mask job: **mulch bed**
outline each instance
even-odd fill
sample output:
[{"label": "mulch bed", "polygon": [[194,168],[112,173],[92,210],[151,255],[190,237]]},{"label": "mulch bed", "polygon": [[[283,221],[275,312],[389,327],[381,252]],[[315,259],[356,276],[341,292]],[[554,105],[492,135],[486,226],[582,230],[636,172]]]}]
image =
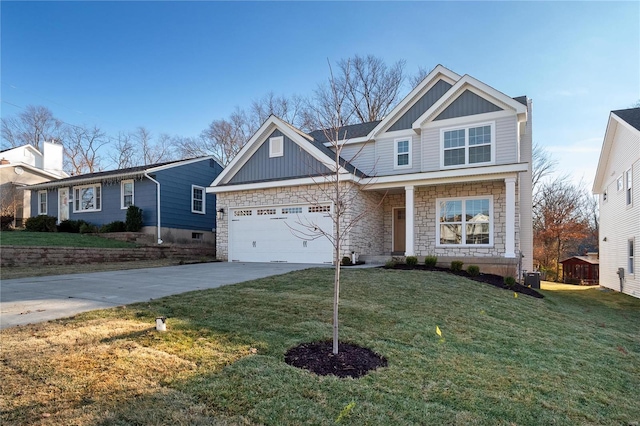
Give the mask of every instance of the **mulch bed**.
[{"label": "mulch bed", "polygon": [[453,271],[447,268],[435,267],[427,267],[429,266],[419,264],[414,266],[399,263],[392,267],[382,266],[386,269],[407,270],[422,270],[444,272],[464,277],[471,280],[489,284],[498,288],[509,290],[537,298],[544,298],[544,295],[543,295],[534,289],[517,283],[512,287],[507,287],[504,283],[504,278],[498,275],[481,273],[477,276],[471,276],[465,271]]},{"label": "mulch bed", "polygon": [[333,355],[333,345],[332,341],[321,341],[323,342],[304,343],[289,350],[285,355],[285,362],[295,367],[305,369],[319,375],[333,375],[343,378],[347,377],[358,378],[365,375],[369,372],[378,368],[387,366],[387,360],[383,357],[366,348],[351,344],[345,343],[339,343],[338,348],[338,354]]}]

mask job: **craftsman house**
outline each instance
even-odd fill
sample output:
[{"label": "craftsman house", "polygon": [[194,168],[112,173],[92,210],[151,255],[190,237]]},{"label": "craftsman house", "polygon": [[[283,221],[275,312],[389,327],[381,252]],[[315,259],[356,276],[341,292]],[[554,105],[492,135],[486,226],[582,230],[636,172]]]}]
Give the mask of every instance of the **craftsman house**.
[{"label": "craftsman house", "polygon": [[[350,231],[341,249],[344,255],[354,254],[365,261],[383,261],[396,255],[421,257],[435,254],[441,263],[459,260],[480,266],[482,271],[513,271],[522,257],[522,269],[532,270],[532,196],[531,173],[532,143],[531,102],[525,97],[512,98],[468,75],[462,76],[439,65],[382,120],[335,129],[331,133],[338,134],[341,151],[338,172],[343,183],[355,189],[346,216],[366,215]],[[301,238],[300,224],[311,224],[329,234],[333,232],[332,216],[336,207],[322,190],[337,166],[329,132],[319,130],[307,134],[272,115],[206,191],[217,195],[218,210],[224,214],[217,227],[217,257],[231,261],[332,263],[332,243],[326,238]]]},{"label": "craftsman house", "polygon": [[143,210],[143,232],[154,235],[160,242],[185,242],[196,240],[211,244],[215,243],[216,209],[214,196],[206,194],[205,188],[223,169],[211,156],[198,158],[73,176],[65,179],[29,186],[32,193],[31,216],[46,215],[57,217],[59,222],[65,220],[82,220],[98,226],[116,221],[125,221],[128,207],[133,204]]},{"label": "craftsman house", "polygon": [[592,192],[599,195],[599,244],[600,262],[599,281],[600,285],[640,298],[640,276],[637,252],[640,239],[640,107],[614,111],[610,113]]}]

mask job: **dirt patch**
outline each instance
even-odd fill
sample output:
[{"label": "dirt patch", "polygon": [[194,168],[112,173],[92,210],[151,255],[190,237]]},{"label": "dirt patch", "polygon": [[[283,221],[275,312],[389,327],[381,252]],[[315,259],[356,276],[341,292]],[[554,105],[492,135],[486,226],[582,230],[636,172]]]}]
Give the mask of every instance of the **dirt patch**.
[{"label": "dirt patch", "polygon": [[471,276],[465,271],[453,271],[447,268],[435,267],[429,267],[425,265],[418,265],[412,266],[404,264],[397,264],[393,267],[385,266],[381,267],[386,269],[407,270],[421,270],[443,272],[467,278],[471,280],[488,284],[498,288],[512,291],[537,298],[544,298],[544,295],[543,295],[534,289],[517,283],[513,286],[509,287],[504,284],[504,277],[498,275],[481,273],[476,276]]},{"label": "dirt patch", "polygon": [[338,354],[333,354],[333,345],[332,341],[322,341],[324,342],[305,343],[290,349],[285,355],[285,362],[292,366],[308,370],[319,375],[333,375],[343,378],[347,377],[358,378],[364,376],[369,372],[378,368],[387,366],[387,360],[369,349],[355,345],[346,343],[339,343],[338,348]]}]

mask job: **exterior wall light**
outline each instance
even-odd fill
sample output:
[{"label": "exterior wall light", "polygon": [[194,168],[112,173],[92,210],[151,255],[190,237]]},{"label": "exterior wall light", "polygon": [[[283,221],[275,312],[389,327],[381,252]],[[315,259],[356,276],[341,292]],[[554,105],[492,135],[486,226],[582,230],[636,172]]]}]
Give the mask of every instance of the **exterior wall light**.
[{"label": "exterior wall light", "polygon": [[225,213],[223,208],[221,208],[217,210],[217,212],[216,216],[217,220],[223,220],[224,218],[224,213]]}]

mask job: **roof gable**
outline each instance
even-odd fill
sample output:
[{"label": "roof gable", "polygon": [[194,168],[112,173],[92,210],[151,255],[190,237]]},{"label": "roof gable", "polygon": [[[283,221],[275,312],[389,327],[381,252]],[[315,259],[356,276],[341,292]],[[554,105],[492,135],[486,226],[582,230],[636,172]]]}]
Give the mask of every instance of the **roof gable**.
[{"label": "roof gable", "polygon": [[[504,110],[514,111],[518,116],[518,120],[525,120],[527,116],[527,107],[518,101],[468,75],[465,75],[453,85],[445,95],[444,95],[413,123],[412,127],[416,132],[420,132],[421,127],[427,123],[433,121],[460,97],[464,95],[468,97],[474,94],[479,98],[491,104]],[[465,95],[466,92],[472,92],[472,94]],[[486,108],[488,104],[483,105]]]},{"label": "roof gable", "polygon": [[368,135],[368,139],[372,139],[376,136],[385,131],[397,121],[412,108],[415,104],[419,102],[423,96],[437,84],[441,81],[451,85],[455,84],[460,79],[459,75],[439,64],[383,119]]},{"label": "roof gable", "polygon": [[440,79],[421,97],[397,120],[389,127],[388,131],[392,131],[408,129],[412,129],[412,123],[426,111],[452,87],[453,85],[442,79]]},{"label": "roof gable", "polygon": [[592,189],[592,193],[601,193],[606,177],[606,172],[609,158],[614,147],[614,139],[619,126],[621,126],[634,133],[640,135],[640,108],[630,108],[632,109],[617,110],[610,113],[605,134]]},{"label": "roof gable", "polygon": [[[305,151],[321,164],[331,171],[335,169],[335,154],[321,143],[314,141],[310,135],[306,134],[272,114],[262,125],[218,177],[212,182],[211,186],[216,186],[230,183],[234,177],[269,138],[269,137],[276,129],[280,132],[301,149]],[[341,159],[343,162],[339,168],[339,173],[355,173],[356,169],[349,163]]]},{"label": "roof gable", "polygon": [[434,121],[471,115],[493,112],[502,110],[504,109],[469,90],[466,90],[445,108],[438,116],[434,118]]}]

